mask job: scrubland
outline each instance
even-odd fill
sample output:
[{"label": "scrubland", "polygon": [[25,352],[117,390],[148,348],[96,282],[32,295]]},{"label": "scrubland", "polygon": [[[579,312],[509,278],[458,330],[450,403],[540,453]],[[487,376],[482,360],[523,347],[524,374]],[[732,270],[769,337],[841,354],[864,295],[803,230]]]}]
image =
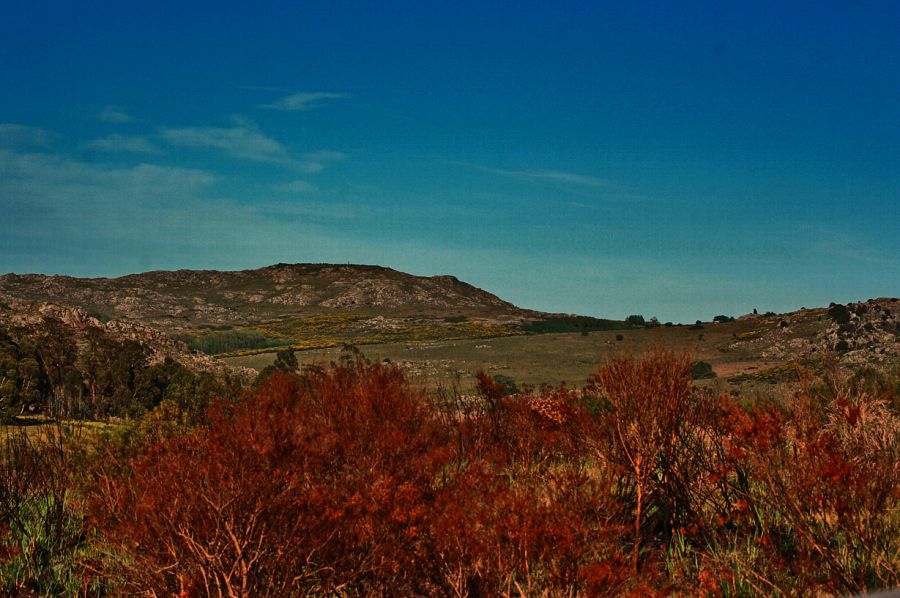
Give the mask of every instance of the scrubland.
[{"label": "scrubland", "polygon": [[474,393],[428,392],[409,382],[402,368],[347,353],[331,365],[288,372],[292,366],[271,369],[251,390],[218,398],[200,422],[166,400],[139,420],[72,431],[61,424],[39,436],[7,429],[0,473],[0,581],[9,594],[241,596],[337,595],[358,596],[844,595],[900,585],[900,423],[890,379],[847,379],[837,370],[806,380],[781,400],[746,403],[691,382],[692,359],[684,353],[652,348],[639,357],[614,354],[584,388],[511,389],[481,372]]}]

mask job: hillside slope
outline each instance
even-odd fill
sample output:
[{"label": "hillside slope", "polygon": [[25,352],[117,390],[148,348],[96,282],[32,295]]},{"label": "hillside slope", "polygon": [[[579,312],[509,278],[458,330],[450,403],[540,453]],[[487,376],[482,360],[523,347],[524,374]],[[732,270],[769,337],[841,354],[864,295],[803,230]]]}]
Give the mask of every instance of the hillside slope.
[{"label": "hillside slope", "polygon": [[226,272],[203,270],[156,271],[113,278],[80,278],[36,274],[0,276],[0,302],[57,303],[76,306],[102,319],[139,321],[172,332],[207,326],[245,326],[289,317],[308,316],[339,311],[388,316],[456,316],[515,321],[538,314],[517,307],[492,294],[449,276],[420,277],[377,266],[314,264],[278,264],[258,269]]}]

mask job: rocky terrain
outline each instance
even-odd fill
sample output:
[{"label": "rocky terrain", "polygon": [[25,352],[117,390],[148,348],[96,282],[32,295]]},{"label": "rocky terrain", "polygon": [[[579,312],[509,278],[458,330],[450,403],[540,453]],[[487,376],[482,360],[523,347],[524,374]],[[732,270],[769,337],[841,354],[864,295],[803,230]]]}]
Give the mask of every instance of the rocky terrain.
[{"label": "rocky terrain", "polygon": [[182,270],[149,272],[116,278],[79,278],[33,274],[0,276],[0,302],[55,303],[76,306],[103,320],[139,321],[172,333],[202,326],[244,326],[285,318],[341,311],[350,311],[390,317],[417,315],[455,316],[513,322],[539,315],[519,308],[489,293],[450,276],[419,277],[377,266],[310,264],[279,264],[259,269],[227,272]]},{"label": "rocky terrain", "polygon": [[735,335],[733,341],[724,349],[728,351],[750,351],[759,354],[762,359],[784,361],[813,358],[829,353],[835,355],[842,363],[853,366],[882,364],[900,359],[900,302],[895,298],[880,298],[848,304],[833,304],[826,308],[804,309],[784,314],[749,314],[738,318],[740,322],[757,324],[752,330]]},{"label": "rocky terrain", "polygon": [[[628,329],[628,323],[525,310],[452,276],[421,277],[378,266],[319,264],[278,264],[258,269],[226,272],[205,270],[156,271],[113,278],[79,278],[33,274],[0,276],[0,302],[18,306],[16,318],[37,317],[51,313],[75,326],[102,327],[107,333],[138,340],[157,347],[155,356],[178,355],[179,361],[194,361],[193,370],[216,367],[192,348],[211,354],[251,354],[288,346],[300,349],[335,347],[343,343],[368,344],[484,338],[547,332],[589,332]],[[835,355],[845,365],[883,364],[900,360],[900,301],[888,297],[855,303],[808,309],[782,314],[746,314],[734,322],[711,323],[698,333],[705,347],[714,347],[723,360],[737,362],[786,362]]]}]

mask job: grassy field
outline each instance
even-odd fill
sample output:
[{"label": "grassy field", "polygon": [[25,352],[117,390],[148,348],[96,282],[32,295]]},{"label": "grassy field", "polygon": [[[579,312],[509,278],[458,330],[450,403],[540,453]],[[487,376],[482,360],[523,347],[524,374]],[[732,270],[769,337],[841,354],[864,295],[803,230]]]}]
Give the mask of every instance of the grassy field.
[{"label": "grassy field", "polygon": [[[49,438],[55,438],[58,424],[56,420],[42,415],[18,417],[12,422],[8,424],[0,424],[0,446],[3,446],[9,436],[24,432],[32,440],[38,440],[45,441]],[[61,430],[67,437],[85,438],[103,431],[116,429],[119,424],[106,422],[75,420],[63,420]]]},{"label": "grassy field", "polygon": [[[753,322],[733,322],[721,324],[708,324],[701,330],[680,326],[606,332],[542,334],[507,337],[440,341],[400,342],[364,345],[358,348],[372,360],[386,359],[407,365],[414,378],[430,387],[452,384],[458,377],[463,390],[471,388],[473,375],[479,368],[493,375],[501,374],[511,377],[519,384],[526,383],[534,385],[566,383],[571,386],[581,386],[614,351],[638,353],[657,345],[691,352],[696,359],[709,362],[720,377],[750,373],[781,364],[777,362],[760,362],[751,351],[723,351],[734,339],[734,335],[752,335],[758,324]],[[338,359],[340,348],[297,351],[298,361],[302,364],[315,364]],[[225,358],[226,363],[260,369],[274,362],[274,352],[239,357]]]}]

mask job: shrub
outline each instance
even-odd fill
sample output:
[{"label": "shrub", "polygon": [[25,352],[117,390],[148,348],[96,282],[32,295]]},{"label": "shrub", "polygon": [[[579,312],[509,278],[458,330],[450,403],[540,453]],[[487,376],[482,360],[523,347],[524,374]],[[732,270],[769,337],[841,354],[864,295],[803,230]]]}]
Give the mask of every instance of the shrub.
[{"label": "shrub", "polygon": [[32,437],[23,429],[8,431],[0,458],[0,590],[8,594],[66,595],[99,594],[113,589],[115,585],[114,568],[105,562],[106,575],[98,576],[99,565],[108,559],[97,547],[93,533],[75,504],[71,478],[74,469],[62,426],[44,426],[42,438]]},{"label": "shrub", "polygon": [[[784,413],[771,409],[758,409],[747,414],[735,413],[730,422],[730,447],[735,475],[732,486],[741,509],[732,516],[744,522],[735,529],[744,537],[758,538],[769,554],[763,571],[745,571],[781,593],[790,593],[790,588],[818,588],[829,593],[859,593],[900,583],[900,571],[896,568],[900,520],[898,510],[900,471],[895,458],[900,450],[900,420],[888,410],[884,402],[864,395],[838,398],[824,403],[806,392],[791,402]],[[778,571],[783,566],[789,567],[790,577],[785,579]]]},{"label": "shrub", "polygon": [[585,316],[560,315],[558,316],[549,316],[545,319],[532,321],[522,325],[522,329],[526,332],[541,333],[586,332],[615,330],[625,327],[622,322]]},{"label": "shrub", "polygon": [[851,318],[851,313],[847,308],[847,307],[841,304],[835,304],[828,308],[827,312],[829,316],[836,323],[840,325],[844,325],[850,322]]},{"label": "shrub", "polygon": [[518,394],[519,389],[515,381],[512,377],[501,374],[493,376],[494,382],[503,386],[503,394],[507,395]]},{"label": "shrub", "polygon": [[692,379],[704,379],[715,378],[716,374],[710,364],[704,361],[694,361],[692,364],[692,370],[691,375]]},{"label": "shrub", "polygon": [[303,378],[276,372],[265,381],[252,399],[219,406],[210,417],[210,427],[164,441],[134,460],[127,476],[111,479],[93,503],[110,541],[118,538],[134,557],[128,577],[131,589],[212,594],[220,590],[231,595],[350,591],[376,594],[388,585],[404,594],[427,592],[419,583],[420,529],[424,528],[429,511],[424,500],[433,493],[432,483],[446,461],[423,396],[409,387],[399,369],[358,360],[343,367],[308,371]]},{"label": "shrub", "polygon": [[[847,383],[832,377],[820,392],[799,373],[800,395],[782,404],[764,401],[744,409],[732,399],[692,385],[696,363],[689,356],[657,349],[639,358],[615,354],[580,392],[561,387],[509,393],[509,380],[478,373],[475,397],[452,394],[436,401],[410,386],[400,368],[348,354],[330,366],[303,369],[303,375],[276,371],[242,399],[216,403],[204,427],[186,428],[180,410],[168,402],[154,410],[143,440],[92,466],[90,511],[109,547],[127,554],[127,593],[221,595],[653,595],[660,591],[689,595],[787,595],[856,593],[899,584],[900,417],[868,390],[883,387],[881,378],[864,372]],[[99,563],[94,569],[116,573],[115,563]]]},{"label": "shrub", "polygon": [[685,355],[656,350],[639,360],[632,357],[615,356],[593,378],[595,390],[606,405],[591,438],[598,457],[606,463],[626,516],[631,518],[633,531],[631,565],[634,573],[638,573],[642,546],[646,539],[660,538],[667,543],[675,529],[693,524],[699,514],[694,480],[699,476],[699,461],[693,457],[700,438],[695,431],[709,412],[706,405],[708,397],[694,392],[691,382],[692,361]]},{"label": "shrub", "polygon": [[269,337],[256,330],[238,330],[223,329],[215,331],[203,332],[199,334],[187,334],[177,335],[175,338],[184,342],[192,349],[209,354],[218,354],[250,349],[258,349],[283,346],[288,342],[286,339]]}]

